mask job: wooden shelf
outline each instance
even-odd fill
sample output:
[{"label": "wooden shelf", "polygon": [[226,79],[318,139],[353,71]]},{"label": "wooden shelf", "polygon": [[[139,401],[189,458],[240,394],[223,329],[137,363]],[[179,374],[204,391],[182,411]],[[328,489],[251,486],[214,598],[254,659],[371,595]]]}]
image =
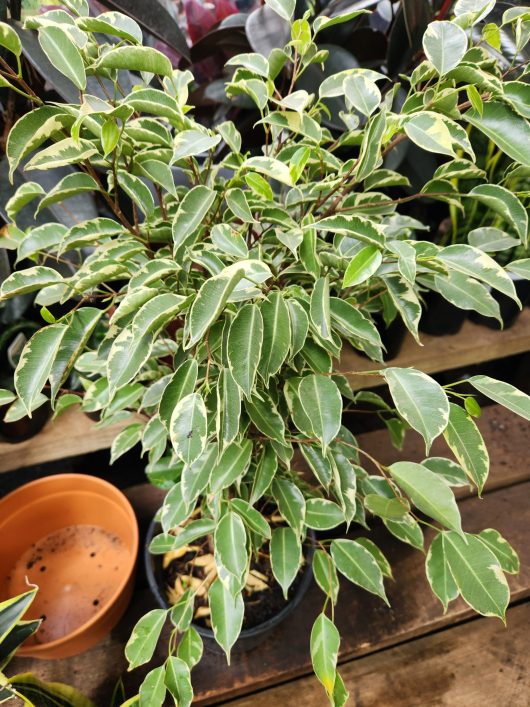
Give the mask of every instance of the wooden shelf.
[{"label": "wooden shelf", "polygon": [[125,426],[127,422],[103,428],[97,428],[95,423],[79,410],[71,409],[66,411],[54,421],[50,420],[40,433],[25,441],[15,444],[0,442],[0,473],[36,465],[60,459],[82,455],[110,447],[112,441],[118,432]]},{"label": "wooden shelf", "polygon": [[[530,307],[523,311],[515,324],[505,331],[495,331],[466,321],[457,335],[437,337],[422,335],[423,346],[419,346],[411,336],[407,337],[398,356],[384,365],[405,367],[414,366],[427,373],[433,373],[530,351]],[[27,441],[17,444],[0,443],[0,473],[64,458],[85,454],[110,447],[114,437],[126,424],[98,429],[90,419],[78,410],[68,410],[55,421],[49,422],[39,434]],[[347,375],[354,390],[372,387],[381,383],[380,377],[362,374],[366,371],[383,367],[358,354],[351,348],[345,348],[338,367],[338,371],[359,373]]]},{"label": "wooden shelf", "polygon": [[380,376],[362,375],[366,371],[372,371],[386,366],[415,367],[426,373],[435,373],[458,367],[481,363],[525,352],[530,350],[530,308],[525,308],[513,326],[503,331],[494,330],[473,323],[467,319],[458,334],[439,337],[422,334],[421,339],[423,346],[418,345],[410,334],[406,336],[398,356],[382,365],[376,364],[350,348],[344,349],[337,370],[344,372],[354,390],[373,387],[381,384]]}]

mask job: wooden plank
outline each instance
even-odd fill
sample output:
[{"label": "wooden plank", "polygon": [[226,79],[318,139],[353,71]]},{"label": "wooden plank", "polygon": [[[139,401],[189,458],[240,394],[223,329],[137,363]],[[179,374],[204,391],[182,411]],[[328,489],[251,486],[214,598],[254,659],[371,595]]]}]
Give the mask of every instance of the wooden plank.
[{"label": "wooden plank", "polygon": [[[427,374],[504,357],[530,350],[530,308],[526,308],[512,327],[502,332],[482,327],[466,321],[458,335],[438,337],[422,335],[423,347],[419,346],[410,335],[406,337],[399,355],[389,363],[394,366],[415,366]],[[15,445],[0,442],[0,473],[68,457],[89,453],[110,447],[115,434],[128,423],[97,430],[93,422],[77,409],[67,411],[56,420],[47,424],[41,433],[29,440]],[[345,372],[354,390],[381,385],[380,376],[364,375],[363,372],[381,368],[381,366],[358,354],[351,347],[346,347],[336,369]]]},{"label": "wooden plank", "polygon": [[[387,584],[391,608],[387,608],[379,599],[347,583],[342,585],[336,619],[342,635],[341,661],[349,660],[462,621],[473,615],[470,609],[460,600],[453,602],[445,616],[441,605],[429,589],[424,570],[424,555],[390,538],[384,527],[377,527],[371,536],[381,546],[392,565],[396,582]],[[297,610],[255,649],[244,654],[234,653],[230,669],[222,655],[207,652],[203,660],[192,672],[198,704],[212,704],[269,687],[310,673],[309,636],[312,622],[322,608],[323,595],[314,584]],[[117,628],[98,646],[82,655],[55,662],[16,659],[10,666],[9,673],[32,671],[44,679],[73,683],[98,704],[106,704],[115,682],[122,673],[128,693],[132,695],[144,673],[143,668],[126,674],[123,647],[136,620],[155,605],[150,593],[142,585],[140,576],[139,586],[127,614]],[[461,502],[464,529],[472,533],[486,527],[495,527],[513,544],[520,554],[522,569],[520,576],[509,578],[513,600],[521,600],[530,595],[530,545],[527,540],[530,521],[530,482],[493,492],[483,499],[469,498]],[[161,649],[151,667],[162,662],[165,656]],[[161,645],[167,645],[165,638]]]},{"label": "wooden plank", "polygon": [[39,434],[25,441],[15,444],[0,442],[0,473],[36,465],[60,459],[86,454],[110,447],[112,441],[118,432],[131,421],[123,422],[117,425],[97,429],[95,422],[78,410],[71,409],[66,411],[54,421],[50,420]]},{"label": "wooden plank", "polygon": [[[530,648],[530,602],[510,609],[507,613],[507,630],[500,622],[481,618],[370,656],[349,662],[341,666],[340,672],[350,693],[351,706],[361,707],[424,707],[429,704],[438,707],[482,707],[493,704],[508,707],[527,707],[530,700],[530,663],[527,658]],[[232,707],[266,707],[270,705],[319,707],[323,705],[322,689],[315,677],[311,676],[228,703]]]},{"label": "wooden plank", "polygon": [[[530,422],[525,420],[499,405],[492,405],[483,409],[482,415],[476,422],[485,439],[490,457],[490,475],[484,491],[489,492],[497,488],[530,479],[530,466],[528,462],[528,441],[530,437]],[[404,445],[401,451],[395,449],[390,443],[387,428],[359,435],[358,442],[360,447],[385,465],[404,460],[420,462],[426,457],[425,444],[420,435],[411,430],[406,433]],[[442,436],[434,441],[429,456],[453,457],[443,438]],[[469,489],[455,489],[459,498],[469,494]],[[363,466],[369,469],[370,463],[363,459]],[[355,435],[354,419],[350,427]]]},{"label": "wooden plank", "polygon": [[[421,334],[422,346],[418,345],[410,334],[406,336],[398,356],[385,364],[400,367],[415,367],[427,373],[435,373],[472,364],[476,364],[524,352],[530,350],[530,308],[525,308],[513,326],[504,331],[494,330],[475,324],[467,319],[458,334],[438,337]],[[366,371],[378,370],[383,367],[358,354],[352,347],[346,347],[342,353],[340,362],[337,366],[338,370],[344,372],[354,390],[381,385],[381,377],[362,374]]]}]

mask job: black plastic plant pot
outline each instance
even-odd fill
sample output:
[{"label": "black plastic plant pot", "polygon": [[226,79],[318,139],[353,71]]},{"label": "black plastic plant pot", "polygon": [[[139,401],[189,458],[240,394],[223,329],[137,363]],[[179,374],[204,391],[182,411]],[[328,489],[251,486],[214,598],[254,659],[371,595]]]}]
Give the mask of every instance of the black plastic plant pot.
[{"label": "black plastic plant pot", "polygon": [[[243,628],[238,639],[232,649],[232,653],[243,652],[251,650],[262,643],[276,627],[292,614],[305,595],[310,585],[312,578],[312,561],[316,539],[314,531],[308,530],[309,543],[304,547],[305,564],[299,581],[292,595],[281,610],[262,623],[248,629]],[[154,518],[148,529],[144,553],[144,558],[147,578],[150,589],[160,607],[168,609],[170,605],[165,595],[162,571],[162,561],[163,555],[154,555],[149,552],[149,546],[153,537],[163,531],[160,525]],[[223,653],[222,649],[215,640],[213,630],[194,622],[193,625],[203,640],[205,648],[214,653]]]},{"label": "black plastic plant pot", "polygon": [[[504,324],[503,328],[495,318],[485,316],[475,312],[470,315],[470,319],[475,323],[497,330],[502,328],[506,329],[510,327],[514,324],[521,312],[516,302],[504,294],[497,291],[492,291],[491,294],[496,299],[499,304],[500,310],[500,315]],[[530,304],[530,281],[516,276],[512,276],[516,292],[523,306]]]},{"label": "black plastic plant pot", "polygon": [[51,416],[52,410],[50,405],[46,403],[33,412],[31,418],[26,416],[14,422],[7,423],[2,420],[9,406],[4,406],[0,407],[0,439],[11,444],[16,444],[31,438],[40,432]]},{"label": "black plastic plant pot", "polygon": [[421,332],[434,336],[454,335],[459,331],[468,315],[467,311],[459,308],[445,299],[442,295],[435,291],[430,291],[423,296],[426,306],[422,313],[419,326]]},{"label": "black plastic plant pot", "polygon": [[393,359],[398,355],[404,340],[407,333],[407,329],[400,317],[396,317],[386,329],[381,317],[381,326],[378,327],[382,342],[386,350],[384,356],[385,362]]}]

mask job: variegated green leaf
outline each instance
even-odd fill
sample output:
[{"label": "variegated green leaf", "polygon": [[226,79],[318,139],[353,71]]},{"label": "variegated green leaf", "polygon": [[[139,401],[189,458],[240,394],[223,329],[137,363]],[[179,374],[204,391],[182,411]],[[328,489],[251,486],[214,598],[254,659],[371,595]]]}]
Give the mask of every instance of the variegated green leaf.
[{"label": "variegated green leaf", "polygon": [[86,87],[86,74],[83,59],[79,49],[71,38],[70,34],[57,25],[49,25],[39,29],[38,36],[39,42],[44,52],[54,67],[68,78],[79,90],[83,91]]},{"label": "variegated green leaf", "polygon": [[135,626],[129,639],[125,647],[125,655],[129,663],[129,669],[133,669],[148,662],[151,658],[156,647],[157,642],[166,619],[167,612],[162,609],[155,609],[150,611],[141,618]]},{"label": "variegated green leaf", "polygon": [[428,451],[434,439],[442,433],[447,426],[449,418],[449,404],[446,394],[439,384],[429,376],[417,370],[410,368],[402,368],[390,367],[382,370],[382,374],[387,382],[393,399],[398,411],[411,427],[420,433],[424,439]]},{"label": "variegated green leaf", "polygon": [[383,575],[379,566],[371,552],[356,541],[344,539],[332,540],[331,547],[331,555],[337,569],[350,581],[379,596],[388,604],[383,583]]},{"label": "variegated green leaf", "polygon": [[278,506],[279,511],[289,524],[299,535],[302,533],[303,525],[305,520],[306,504],[304,497],[296,484],[286,479],[282,479],[276,478],[272,484],[272,494]]},{"label": "variegated green leaf", "polygon": [[408,495],[415,506],[421,511],[451,529],[461,533],[461,519],[454,495],[450,487],[437,475],[422,465],[411,462],[396,462],[389,467],[390,474],[402,491]]},{"label": "variegated green leaf", "polygon": [[292,528],[284,527],[273,529],[270,545],[271,561],[272,570],[275,578],[282,588],[285,598],[287,599],[289,588],[296,577],[302,562],[302,551],[299,536]]},{"label": "variegated green leaf", "polygon": [[445,440],[466,474],[476,484],[480,494],[489,474],[489,455],[481,434],[474,421],[460,405],[451,403],[448,425],[444,433]]},{"label": "variegated green leaf", "polygon": [[274,292],[260,305],[260,310],[263,320],[263,341],[258,369],[261,376],[266,381],[279,370],[289,353],[291,332],[289,312],[285,300],[280,292]]},{"label": "variegated green leaf", "polygon": [[530,396],[511,385],[502,381],[496,380],[488,376],[482,375],[470,377],[469,381],[479,392],[514,412],[527,420],[530,420]]},{"label": "variegated green leaf", "polygon": [[230,655],[231,649],[238,637],[241,630],[244,613],[244,603],[241,594],[238,594],[234,597],[223,584],[220,579],[216,579],[210,587],[208,592],[209,604],[211,612],[212,627],[216,641],[224,650],[227,656],[228,663],[230,660]]},{"label": "variegated green leaf", "polygon": [[172,228],[174,247],[175,250],[185,243],[190,236],[195,232],[204,221],[204,219],[215,199],[215,193],[207,187],[201,185],[195,187],[188,192],[182,200],[176,213],[173,222]]},{"label": "variegated green leaf", "polygon": [[1,283],[0,294],[1,298],[4,299],[36,291],[52,285],[62,283],[63,279],[57,271],[45,266],[36,266],[20,271],[14,272]]},{"label": "variegated green leaf", "polygon": [[127,326],[121,331],[112,344],[107,361],[107,373],[110,390],[115,391],[130,382],[135,377],[145,364],[150,356],[154,340],[154,333],[143,334]]},{"label": "variegated green leaf", "polygon": [[298,396],[316,437],[320,440],[325,450],[337,435],[341,426],[342,400],[336,384],[329,377],[318,375],[309,375],[302,378],[298,390]]},{"label": "variegated green leaf", "polygon": [[253,447],[251,440],[246,439],[241,444],[233,443],[227,446],[211,470],[211,477],[210,486],[212,493],[216,493],[231,485],[244,476],[250,464]]},{"label": "variegated green leaf", "polygon": [[447,559],[444,543],[446,537],[444,533],[439,533],[433,540],[429,548],[426,559],[426,575],[432,590],[444,607],[444,614],[446,611],[450,602],[458,597],[459,591],[451,572]]},{"label": "variegated green leaf", "polygon": [[324,687],[328,697],[332,698],[336,680],[336,670],[340,641],[340,635],[337,629],[331,620],[322,612],[317,618],[312,628],[310,642],[310,646],[313,669],[317,677]]},{"label": "variegated green leaf", "polygon": [[210,278],[203,283],[194,301],[187,319],[187,324],[189,336],[184,348],[190,348],[199,342],[212,323],[217,319],[224,308],[229,297],[237,284],[244,276],[246,270],[237,263],[232,266],[228,266],[218,275]]},{"label": "variegated green leaf", "polygon": [[264,326],[261,311],[255,304],[247,304],[238,311],[230,326],[228,337],[227,352],[230,371],[234,380],[240,387],[247,399],[251,397],[254,386],[258,365],[262,351]]},{"label": "variegated green leaf", "polygon": [[456,585],[462,597],[475,611],[486,616],[496,616],[504,621],[510,594],[509,588],[496,555],[477,537],[467,533],[463,536],[454,532],[444,532],[444,547],[446,559]]},{"label": "variegated green leaf", "polygon": [[170,438],[176,453],[185,463],[190,464],[197,460],[204,450],[207,439],[207,413],[203,398],[199,393],[191,393],[179,400],[172,414],[170,422]]},{"label": "variegated green leaf", "polygon": [[54,324],[43,328],[36,332],[26,344],[20,356],[14,376],[15,389],[25,409],[30,417],[35,403],[43,388],[49,376],[63,338],[68,328],[61,324]]}]

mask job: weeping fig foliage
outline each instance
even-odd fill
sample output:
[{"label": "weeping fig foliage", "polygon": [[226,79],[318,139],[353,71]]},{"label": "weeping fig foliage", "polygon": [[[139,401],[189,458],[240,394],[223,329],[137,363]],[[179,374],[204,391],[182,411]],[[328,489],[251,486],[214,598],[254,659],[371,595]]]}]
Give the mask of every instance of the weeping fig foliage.
[{"label": "weeping fig foliage", "polygon": [[[68,3],[69,14],[51,11],[39,17],[37,30],[43,50],[80,91],[77,104],[36,105],[13,126],[6,146],[11,172],[23,167],[27,173],[69,164],[79,177],[56,187],[52,198],[59,204],[81,190],[93,190],[106,205],[109,215],[52,232],[17,228],[18,213],[51,197],[22,186],[10,202],[9,245],[22,255],[18,269],[1,284],[1,299],[32,291],[53,320],[28,342],[18,364],[15,396],[5,392],[2,399],[30,414],[48,399],[58,411],[74,404],[99,413],[103,424],[131,419],[112,445],[115,459],[140,441],[151,480],[168,490],[161,514],[162,533],[153,540],[152,552],[166,553],[207,534],[213,539],[217,577],[207,592],[215,638],[229,655],[244,622],[243,592],[253,553],[263,547],[285,595],[304,563],[308,529],[324,530],[380,518],[397,539],[423,549],[423,529],[429,524],[426,574],[443,607],[459,595],[478,612],[503,619],[509,595],[504,573],[517,570],[517,556],[494,529],[471,535],[462,523],[452,487],[468,483],[481,492],[488,475],[489,457],[473,415],[478,408],[455,386],[443,387],[421,371],[388,366],[373,375],[390,388],[391,405],[370,391],[354,392],[336,366],[344,347],[353,347],[380,364],[386,359],[379,324],[399,318],[417,339],[424,294],[432,289],[459,307],[499,316],[493,291],[518,301],[510,271],[530,276],[526,258],[502,266],[478,236],[444,245],[425,239],[426,226],[407,214],[405,204],[431,198],[466,213],[480,205],[488,224],[525,251],[529,217],[521,194],[509,192],[476,163],[475,136],[483,136],[513,171],[530,169],[530,131],[524,64],[515,80],[503,81],[504,64],[480,33],[484,2],[457,3],[455,17],[431,24],[424,37],[425,60],[394,86],[382,72],[353,68],[325,78],[312,94],[298,86],[305,70],[328,59],[313,43],[320,27],[308,14],[293,22],[294,1],[274,0],[269,6],[292,24],[292,38],[280,56],[248,53],[232,57],[226,68],[226,100],[253,102],[260,117],[254,130],[264,138],[262,147],[249,152],[235,124],[199,125],[188,102],[193,74],[173,69],[163,54],[143,45],[133,21],[116,12],[89,19],[85,2]],[[323,593],[323,609],[309,638],[315,671],[332,705],[344,705],[348,695],[336,668],[341,637],[328,609],[340,599],[339,576],[388,602],[384,581],[393,573],[381,550],[366,537],[323,542],[315,557],[315,578]],[[126,651],[132,668],[150,661],[166,619],[182,637],[183,647],[145,679],[140,701],[168,697],[185,706],[193,699],[190,672],[201,654],[200,637],[192,626],[194,595],[190,589],[170,611],[150,611],[135,628]],[[429,456],[423,463],[370,464],[342,422],[342,411],[370,403],[397,439],[410,427],[424,437],[427,455],[433,441],[442,436],[456,460]],[[393,198],[392,186],[407,186],[407,178],[392,169],[394,149],[406,142],[435,155],[439,166],[432,179],[405,198]],[[480,375],[469,382],[479,391],[530,420],[530,398],[508,385]],[[524,43],[528,14],[507,12],[502,22]],[[342,132],[325,127],[330,99],[343,100]],[[84,249],[76,272],[66,277],[54,267],[66,254]],[[69,396],[64,384],[73,369],[79,372],[85,391]],[[0,43],[17,56],[20,50],[9,28],[0,32]],[[132,71],[137,80],[129,94],[119,84],[122,70]],[[272,528],[264,509],[273,505],[284,521]],[[105,87],[105,97],[90,94],[94,79]],[[312,473],[301,481],[300,458]],[[333,25],[349,19],[347,14],[333,17]]]}]

